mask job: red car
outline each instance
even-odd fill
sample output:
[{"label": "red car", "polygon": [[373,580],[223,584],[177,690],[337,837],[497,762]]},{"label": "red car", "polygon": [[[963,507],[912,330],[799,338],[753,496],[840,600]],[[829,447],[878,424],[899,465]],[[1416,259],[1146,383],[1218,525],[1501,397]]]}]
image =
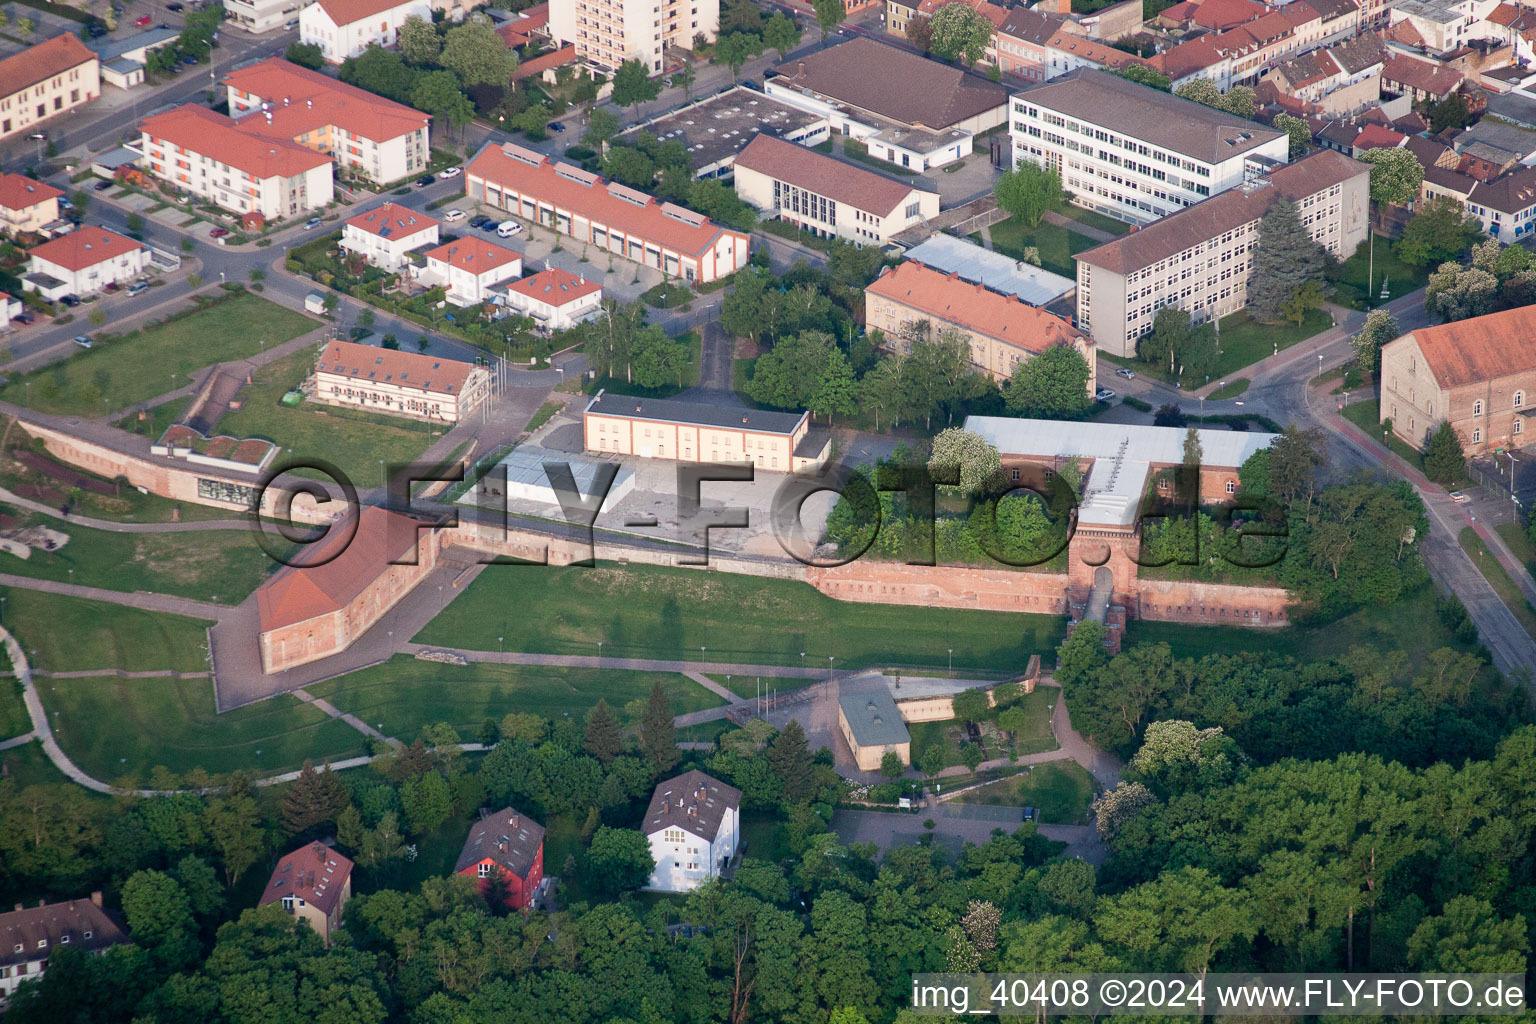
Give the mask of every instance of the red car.
[{"label": "red car", "polygon": [[144,27],[152,23],[152,18],[148,15],[144,15],[137,19],[134,23],[136,27]]},{"label": "red car", "polygon": [[218,227],[210,230],[209,235],[212,238],[221,238],[226,236],[230,233],[229,229]]}]

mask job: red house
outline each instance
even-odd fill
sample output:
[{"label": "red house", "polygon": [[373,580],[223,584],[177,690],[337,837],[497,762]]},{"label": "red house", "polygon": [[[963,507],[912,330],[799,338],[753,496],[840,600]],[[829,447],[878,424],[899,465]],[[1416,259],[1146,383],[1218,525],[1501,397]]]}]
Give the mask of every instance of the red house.
[{"label": "red house", "polygon": [[518,909],[526,908],[543,879],[543,840],[546,829],[509,807],[484,817],[471,828],[455,867],[454,872],[477,879],[482,894],[487,892],[497,876],[505,879],[507,889],[506,906]]}]

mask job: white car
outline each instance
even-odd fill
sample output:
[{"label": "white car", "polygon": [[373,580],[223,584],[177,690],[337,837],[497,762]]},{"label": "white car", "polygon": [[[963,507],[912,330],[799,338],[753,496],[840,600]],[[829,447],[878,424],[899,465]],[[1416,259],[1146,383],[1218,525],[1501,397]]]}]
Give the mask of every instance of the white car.
[{"label": "white car", "polygon": [[466,214],[462,209],[456,208],[452,208],[445,212],[443,216],[445,221],[450,222],[455,222],[465,219]]},{"label": "white car", "polygon": [[1128,368],[1122,367],[1115,370],[1115,375],[1127,380],[1134,380],[1136,375],[1134,371]]},{"label": "white car", "polygon": [[462,173],[462,167],[454,166],[445,169],[439,172],[441,177],[447,178],[456,177]]},{"label": "white car", "polygon": [[1112,400],[1116,397],[1116,392],[1112,389],[1100,387],[1095,394],[1095,400],[1099,402],[1108,402]]},{"label": "white car", "polygon": [[498,237],[508,238],[517,235],[523,231],[522,225],[516,221],[505,221],[498,225],[497,230]]}]

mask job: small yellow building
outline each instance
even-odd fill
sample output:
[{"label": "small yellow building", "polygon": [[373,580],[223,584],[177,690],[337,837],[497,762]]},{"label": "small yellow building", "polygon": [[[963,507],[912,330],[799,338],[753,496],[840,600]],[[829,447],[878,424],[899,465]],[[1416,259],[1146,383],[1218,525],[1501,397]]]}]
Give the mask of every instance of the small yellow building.
[{"label": "small yellow building", "polygon": [[903,765],[911,765],[910,736],[902,715],[888,690],[883,688],[867,693],[844,694],[839,696],[839,727],[859,770],[879,771],[885,752],[895,752]]}]

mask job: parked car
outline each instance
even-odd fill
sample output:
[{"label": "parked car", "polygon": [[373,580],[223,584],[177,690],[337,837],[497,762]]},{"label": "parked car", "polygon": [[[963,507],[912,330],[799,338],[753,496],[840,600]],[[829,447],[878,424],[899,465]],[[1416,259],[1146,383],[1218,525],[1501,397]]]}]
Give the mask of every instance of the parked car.
[{"label": "parked car", "polygon": [[72,294],[68,294],[61,297],[59,301],[65,305],[72,308],[80,305],[81,301],[78,297]]},{"label": "parked car", "polygon": [[73,342],[78,346],[85,349],[89,349],[93,347],[93,341],[87,336],[81,336],[73,337]]},{"label": "parked car", "polygon": [[29,325],[35,322],[36,318],[35,314],[29,311],[24,311],[13,318],[14,322],[24,325]]},{"label": "parked car", "polygon": [[189,66],[195,66],[200,62],[197,57],[190,55],[185,55],[180,58],[182,64]]},{"label": "parked car", "polygon": [[1100,387],[1095,394],[1095,400],[1099,402],[1108,402],[1112,400],[1116,397],[1116,392],[1112,389]]},{"label": "parked car", "polygon": [[149,26],[153,19],[148,15],[143,15],[134,22],[135,26],[141,28]]},{"label": "parked car", "polygon": [[210,230],[209,234],[210,238],[221,238],[230,234],[229,228],[217,227]]},{"label": "parked car", "polygon": [[458,166],[453,166],[440,171],[440,177],[447,178],[456,177],[462,173],[462,168]]},{"label": "parked car", "polygon": [[509,220],[501,223],[497,226],[497,235],[504,238],[515,236],[523,231],[522,225],[515,221]]},{"label": "parked car", "polygon": [[1038,812],[1037,808],[1025,806],[1023,818],[1027,822],[1038,821]]},{"label": "parked car", "polygon": [[93,23],[87,28],[88,36],[93,39],[99,38],[108,34],[109,30],[103,25],[99,23]]},{"label": "parked car", "polygon": [[93,185],[93,189],[98,192],[107,190],[113,187],[114,181],[107,179],[100,179]]},{"label": "parked car", "polygon": [[1136,376],[1135,372],[1131,369],[1122,367],[1115,370],[1115,375],[1127,380],[1134,380]]},{"label": "parked car", "polygon": [[446,211],[443,215],[443,219],[448,222],[454,222],[462,220],[466,218],[466,213],[461,209],[457,208],[453,208]]},{"label": "parked car", "polygon": [[66,211],[74,209],[74,204],[66,198],[61,197],[57,199],[58,208]]},{"label": "parked car", "polygon": [[289,31],[296,30],[299,26],[299,19],[292,19],[284,24],[284,29]]},{"label": "parked car", "polygon": [[486,224],[491,222],[491,218],[483,215],[478,215],[468,221],[468,227],[478,229],[483,228]]},{"label": "parked car", "polygon": [[425,187],[434,183],[436,179],[433,175],[428,174],[423,176],[416,181],[417,187]]},{"label": "parked car", "polygon": [[27,138],[31,141],[45,141],[48,139],[48,135],[46,131],[39,131],[30,134]]},{"label": "parked car", "polygon": [[138,279],[127,290],[128,297],[134,297],[148,291],[150,287],[150,283],[144,279]]},{"label": "parked car", "polygon": [[317,217],[313,217],[306,221],[304,226],[306,230],[313,230],[322,226],[323,222],[321,218]]},{"label": "parked car", "polygon": [[486,218],[484,223],[480,225],[480,229],[487,232],[499,232],[499,226],[498,222],[491,218]]},{"label": "parked car", "polygon": [[167,10],[174,12],[181,12],[185,9],[184,4],[177,2],[171,2],[166,4]]},{"label": "parked car", "polygon": [[562,133],[566,131],[566,127],[562,122],[556,121],[548,122],[548,129],[553,132],[558,133]]}]

